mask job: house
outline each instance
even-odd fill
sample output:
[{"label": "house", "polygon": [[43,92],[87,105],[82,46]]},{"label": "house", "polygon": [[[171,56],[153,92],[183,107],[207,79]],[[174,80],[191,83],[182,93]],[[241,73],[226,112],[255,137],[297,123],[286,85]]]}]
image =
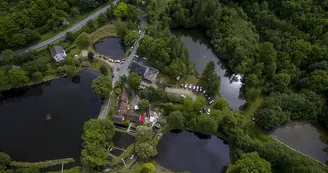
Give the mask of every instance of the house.
[{"label": "house", "polygon": [[130,71],[135,72],[139,75],[143,77],[143,79],[144,79],[152,83],[154,83],[159,72],[157,69],[150,67],[147,66],[140,62],[137,62],[133,61],[129,66]]},{"label": "house", "polygon": [[57,62],[64,60],[65,60],[67,55],[66,55],[65,51],[62,46],[57,45],[53,47],[50,50],[51,54],[53,58]]}]

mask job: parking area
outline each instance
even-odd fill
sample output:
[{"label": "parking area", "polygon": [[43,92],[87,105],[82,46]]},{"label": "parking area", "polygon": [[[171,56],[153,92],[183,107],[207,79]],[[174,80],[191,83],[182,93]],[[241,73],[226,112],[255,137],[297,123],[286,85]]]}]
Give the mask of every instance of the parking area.
[{"label": "parking area", "polygon": [[177,94],[181,96],[182,95],[187,96],[191,98],[192,98],[193,101],[195,101],[197,97],[197,95],[190,90],[187,90],[183,88],[172,88],[166,87],[165,90],[165,92],[173,93]]}]

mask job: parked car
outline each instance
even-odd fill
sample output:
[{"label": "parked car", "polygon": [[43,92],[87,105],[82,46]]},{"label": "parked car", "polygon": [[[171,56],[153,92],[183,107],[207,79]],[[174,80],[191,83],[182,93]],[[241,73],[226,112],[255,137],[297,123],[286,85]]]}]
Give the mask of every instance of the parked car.
[{"label": "parked car", "polygon": [[211,110],[209,107],[207,110],[207,114],[210,114]]},{"label": "parked car", "polygon": [[196,88],[196,86],[193,86],[193,90],[197,89]]},{"label": "parked car", "polygon": [[192,87],[192,84],[189,84],[189,88],[191,91]]},{"label": "parked car", "polygon": [[123,64],[124,63],[123,59],[121,62],[120,60],[120,64]]},{"label": "parked car", "polygon": [[141,30],[139,28],[138,34],[140,35],[141,34]]},{"label": "parked car", "polygon": [[199,90],[199,86],[196,87],[196,92],[200,91]]},{"label": "parked car", "polygon": [[206,105],[201,111],[201,112],[205,113],[206,111],[206,107],[207,109]]},{"label": "parked car", "polygon": [[200,86],[199,91],[202,92],[202,87],[201,88]]},{"label": "parked car", "polygon": [[206,90],[204,90],[203,93],[204,95],[206,92]]},{"label": "parked car", "polygon": [[213,97],[212,96],[208,96],[207,99],[209,101],[213,99]]},{"label": "parked car", "polygon": [[187,89],[188,88],[188,84],[185,84],[184,88]]},{"label": "parked car", "polygon": [[181,95],[181,98],[186,98],[186,96],[185,95]]},{"label": "parked car", "polygon": [[107,60],[110,62],[114,62],[114,60],[112,59]]},{"label": "parked car", "polygon": [[209,105],[213,104],[214,100],[210,100],[212,101],[209,101],[208,105],[209,103]]},{"label": "parked car", "polygon": [[184,87],[184,84],[183,83],[179,86]]},{"label": "parked car", "polygon": [[103,57],[104,60],[108,60],[108,58],[104,56]]},{"label": "parked car", "polygon": [[129,158],[130,160],[134,158],[134,154],[132,154]]}]

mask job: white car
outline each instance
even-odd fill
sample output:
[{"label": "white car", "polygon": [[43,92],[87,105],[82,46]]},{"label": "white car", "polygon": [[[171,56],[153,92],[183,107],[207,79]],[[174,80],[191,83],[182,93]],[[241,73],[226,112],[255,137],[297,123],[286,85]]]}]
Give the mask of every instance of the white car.
[{"label": "white car", "polygon": [[134,158],[134,154],[132,154],[129,158],[130,160]]},{"label": "white car", "polygon": [[193,90],[197,89],[196,88],[196,86],[193,86]]},{"label": "white car", "polygon": [[203,93],[204,95],[206,92],[206,90],[204,90]]},{"label": "white car", "polygon": [[209,105],[213,104],[214,100],[212,100],[208,103]]},{"label": "white car", "polygon": [[181,95],[181,98],[186,98],[186,96],[185,95]]},{"label": "white car", "polygon": [[200,86],[199,91],[202,92],[202,87],[201,88]]},{"label": "white car", "polygon": [[192,89],[192,84],[189,84],[189,89]]},{"label": "white car", "polygon": [[135,58],[139,58],[139,57],[136,53],[134,56]]},{"label": "white car", "polygon": [[139,30],[138,32],[139,36],[141,34],[141,30]]},{"label": "white car", "polygon": [[211,110],[212,109],[208,108],[207,113],[208,114],[210,114]]},{"label": "white car", "polygon": [[196,87],[196,92],[200,91],[199,90],[199,86]]},{"label": "white car", "polygon": [[188,84],[185,84],[184,88],[187,89],[188,88]]}]

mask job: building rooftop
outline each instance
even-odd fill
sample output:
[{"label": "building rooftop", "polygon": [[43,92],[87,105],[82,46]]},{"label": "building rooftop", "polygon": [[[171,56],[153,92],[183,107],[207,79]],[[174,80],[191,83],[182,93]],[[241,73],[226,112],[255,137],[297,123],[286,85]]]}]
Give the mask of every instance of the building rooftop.
[{"label": "building rooftop", "polygon": [[148,67],[137,62],[133,61],[130,65],[129,67],[131,71],[138,73],[140,76],[144,76],[144,75],[146,72],[148,68]]},{"label": "building rooftop", "polygon": [[50,49],[50,50],[52,57],[53,57],[58,54],[61,53],[65,53],[65,52],[62,46],[58,45],[54,46]]}]

